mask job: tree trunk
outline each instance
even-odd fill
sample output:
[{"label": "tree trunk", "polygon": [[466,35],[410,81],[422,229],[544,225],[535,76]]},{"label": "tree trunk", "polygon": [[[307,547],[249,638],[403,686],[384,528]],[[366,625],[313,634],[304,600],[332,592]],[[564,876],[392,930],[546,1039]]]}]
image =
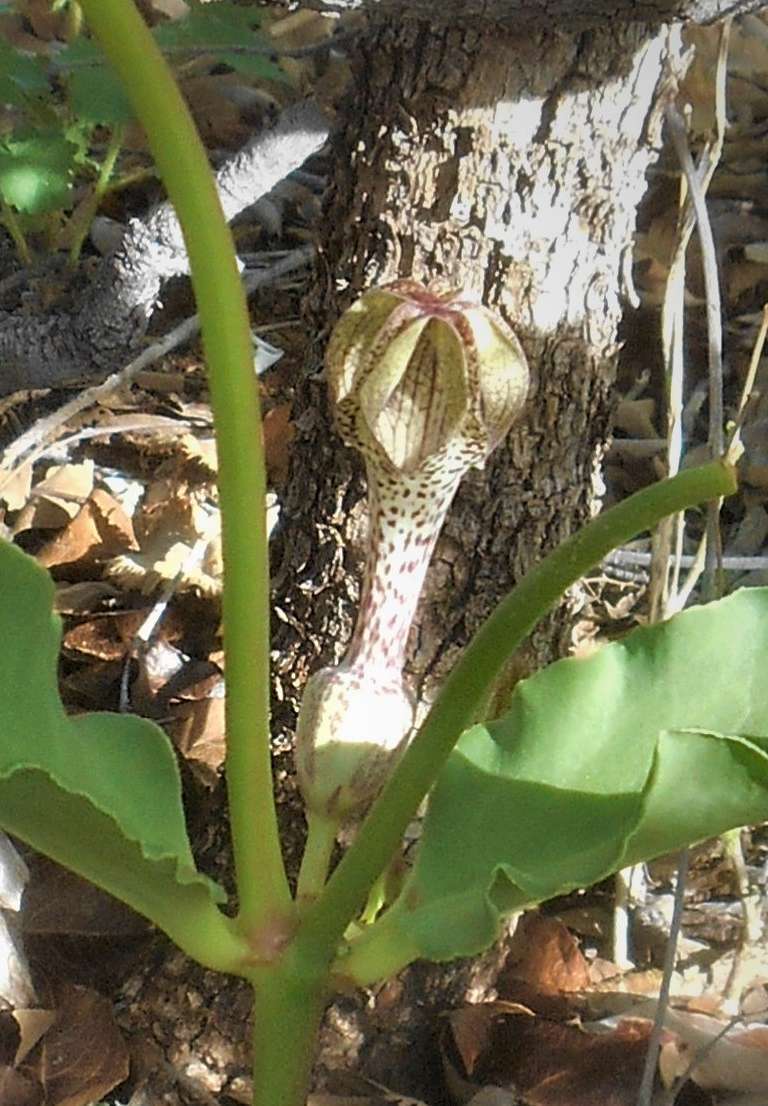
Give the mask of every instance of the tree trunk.
[{"label": "tree trunk", "polygon": [[[682,66],[678,29],[629,23],[590,31],[516,31],[498,26],[444,27],[400,19],[381,22],[360,46],[355,87],[338,124],[334,179],[323,221],[320,262],[308,312],[316,339],[296,397],[293,469],[274,546],[275,746],[281,807],[290,865],[296,872],[304,825],[290,779],[290,746],[301,689],[311,671],[338,660],[349,640],[358,594],[365,526],[361,464],[331,430],[320,363],[329,329],[339,314],[366,286],[405,276],[469,289],[503,314],[523,342],[534,376],[533,394],[518,426],[482,473],[467,477],[437,547],[411,645],[410,674],[424,705],[482,620],[522,574],[589,516],[609,431],[620,315],[627,299],[636,208],[645,190],[645,173],[659,153],[662,104]],[[324,1039],[328,1056],[358,1062],[380,1081],[429,1097],[423,1082],[424,1058],[413,1042],[441,1002],[458,1001],[469,984],[481,995],[487,976],[467,965],[446,969],[416,967],[366,1011],[351,998],[333,1007]],[[158,1008],[164,975],[158,972],[131,1009],[159,1034],[171,1058],[179,1053],[167,1013]],[[536,631],[520,670],[553,659],[567,642],[567,618],[560,613]],[[212,1067],[222,1033],[225,985],[196,1034],[195,1050]],[[210,977],[195,972],[195,988],[206,990]],[[243,1034],[241,1007],[232,1033]]]}]

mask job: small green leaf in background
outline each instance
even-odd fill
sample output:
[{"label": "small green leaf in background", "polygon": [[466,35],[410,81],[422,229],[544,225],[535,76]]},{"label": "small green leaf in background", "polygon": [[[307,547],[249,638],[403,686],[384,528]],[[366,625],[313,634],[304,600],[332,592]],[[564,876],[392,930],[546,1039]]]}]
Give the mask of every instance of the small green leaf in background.
[{"label": "small green leaf in background", "polygon": [[252,7],[245,7],[223,0],[215,4],[192,2],[189,13],[185,18],[160,24],[152,32],[162,50],[205,49],[236,71],[255,78],[269,78],[286,82],[286,74],[263,53],[244,53],[242,47],[249,44],[269,49],[269,40],[255,30],[260,24],[260,13]]},{"label": "small green leaf in background", "polygon": [[[270,78],[285,81],[286,77],[282,70],[264,54],[249,54],[233,49],[249,43],[260,44],[268,49],[268,40],[254,30],[260,19],[258,11],[222,0],[216,3],[192,4],[189,14],[183,18],[160,23],[153,29],[153,35],[161,49],[171,52],[182,52],[186,49],[209,49],[212,56],[250,77]],[[80,35],[76,40],[59,52],[56,60],[67,82],[72,110],[79,120],[93,124],[114,125],[128,122],[134,118],[133,110],[121,84],[108,65],[98,43]]]},{"label": "small green leaf in background", "polygon": [[194,48],[221,47],[243,45],[255,39],[255,28],[259,26],[261,18],[260,13],[252,7],[244,7],[227,0],[219,0],[214,4],[197,0],[190,0],[190,13],[181,19],[168,21],[157,26],[153,32],[160,49],[190,47]]},{"label": "small green leaf in background", "polygon": [[120,82],[106,62],[103,52],[97,43],[83,36],[79,37],[57,54],[57,65],[61,67],[68,88],[71,108],[77,119],[85,123],[109,125],[126,123],[134,118],[133,110]]},{"label": "small green leaf in background", "polygon": [[[493,941],[501,914],[595,882],[627,863],[648,859],[734,827],[768,818],[768,589],[746,589],[724,600],[688,611],[666,623],[634,631],[623,642],[606,646],[587,659],[565,659],[517,685],[507,714],[496,722],[474,727],[462,736],[431,797],[414,869],[399,900],[381,920],[383,932],[398,933],[425,958],[443,959],[474,954]],[[365,940],[375,949],[375,925]]]},{"label": "small green leaf in background", "polygon": [[31,98],[48,95],[49,83],[44,61],[20,52],[0,40],[0,102],[20,107],[28,104]]},{"label": "small green leaf in background", "polygon": [[70,197],[71,179],[78,149],[57,129],[36,129],[32,131],[15,132],[0,142],[0,194],[5,202],[20,212],[31,215],[43,214],[66,207]]},{"label": "small green leaf in background", "polygon": [[181,945],[200,957],[205,945],[197,948],[202,931],[217,936],[226,921],[213,903],[224,900],[223,891],[196,869],[186,831],[177,765],[168,739],[153,722],[128,715],[94,714],[68,718],[56,689],[61,620],[52,614],[54,587],[49,575],[16,547],[2,541],[0,555],[0,826],[118,897],[158,924]]}]

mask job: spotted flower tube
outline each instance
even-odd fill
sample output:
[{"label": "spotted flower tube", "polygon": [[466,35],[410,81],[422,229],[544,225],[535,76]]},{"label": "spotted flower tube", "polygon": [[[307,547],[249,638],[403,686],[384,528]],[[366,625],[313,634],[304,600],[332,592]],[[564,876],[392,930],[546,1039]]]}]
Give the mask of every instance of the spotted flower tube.
[{"label": "spotted flower tube", "polygon": [[[494,313],[461,292],[433,290],[411,281],[400,281],[367,292],[339,318],[326,354],[327,379],[334,417],[343,441],[360,451],[366,464],[370,521],[366,564],[355,631],[341,664],[317,671],[307,683],[297,725],[296,758],[299,783],[307,806],[310,834],[305,870],[324,871],[340,823],[358,820],[374,800],[408,738],[413,722],[414,703],[402,676],[408,636],[436,540],[461,479],[471,467],[481,468],[522,410],[530,379],[524,353],[512,330]],[[318,893],[318,877],[300,880],[300,894]]]}]

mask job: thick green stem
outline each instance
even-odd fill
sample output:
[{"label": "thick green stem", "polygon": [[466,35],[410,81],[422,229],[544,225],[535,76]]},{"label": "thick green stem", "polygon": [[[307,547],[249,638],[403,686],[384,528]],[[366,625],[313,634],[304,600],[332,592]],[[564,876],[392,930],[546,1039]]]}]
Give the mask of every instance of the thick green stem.
[{"label": "thick green stem", "polygon": [[123,82],[140,121],[185,235],[208,367],[217,441],[224,569],[223,612],[227,691],[227,775],[232,833],[240,903],[240,922],[245,934],[253,934],[290,910],[290,894],[282,861],[273,799],[269,739],[269,622],[268,569],[264,515],[265,481],[262,433],[249,321],[230,233],[221,208],[207,156],[169,68],[131,0],[82,0],[83,13]]},{"label": "thick green stem", "polygon": [[282,970],[277,969],[260,978],[254,990],[253,1033],[253,1106],[304,1106],[308,1092],[317,1036],[326,1001],[326,989],[315,980],[303,978],[300,972],[287,966]]},{"label": "thick green stem", "polygon": [[475,720],[477,708],[483,703],[496,676],[536,623],[547,613],[570,586],[613,549],[655,525],[663,516],[737,490],[733,467],[717,461],[646,488],[597,517],[538,564],[497,607],[478,632],[448,678],[432,708],[361,827],[357,837],[328,882],[322,896],[304,917],[297,940],[305,947],[319,951],[333,949],[365,899],[366,894],[398,848],[407,827],[463,730]]}]

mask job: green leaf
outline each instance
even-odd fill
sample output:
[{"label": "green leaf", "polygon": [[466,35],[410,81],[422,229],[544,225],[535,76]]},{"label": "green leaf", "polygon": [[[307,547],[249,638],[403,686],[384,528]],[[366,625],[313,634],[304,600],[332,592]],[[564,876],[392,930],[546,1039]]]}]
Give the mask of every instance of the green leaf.
[{"label": "green leaf", "polygon": [[33,131],[15,132],[0,143],[0,192],[5,202],[21,212],[33,215],[59,210],[67,205],[70,197],[70,184],[78,150],[58,129],[37,129]]},{"label": "green leaf", "polygon": [[[153,30],[153,36],[162,50],[179,52],[188,49],[210,48],[210,53],[236,70],[252,77],[286,80],[286,76],[272,60],[262,54],[248,54],[235,49],[249,42],[268,47],[268,40],[254,31],[260,20],[260,12],[223,0],[216,3],[192,3],[189,14],[185,18],[158,24]],[[111,125],[128,122],[134,118],[133,110],[120,82],[106,63],[103,52],[96,41],[80,36],[57,55],[57,63],[66,75],[72,111],[79,120],[93,124]]]},{"label": "green leaf", "polygon": [[92,124],[115,125],[131,121],[135,115],[121,83],[107,63],[104,54],[97,42],[80,35],[57,55],[57,63],[65,74],[72,112],[79,121]]},{"label": "green leaf", "polygon": [[[462,736],[431,797],[416,862],[400,898],[380,923],[391,945],[394,933],[425,957],[439,959],[475,954],[494,939],[501,914],[599,880],[627,863],[650,858],[739,825],[768,819],[768,589],[748,589],[720,602],[690,610],[664,624],[634,631],[621,643],[605,646],[590,658],[562,660],[516,686],[508,713],[496,722],[472,728]],[[375,960],[375,926],[365,941]]]},{"label": "green leaf", "polygon": [[259,26],[261,19],[260,13],[252,7],[245,7],[226,0],[219,0],[215,4],[190,0],[190,12],[184,18],[159,24],[153,31],[154,37],[162,49],[187,47],[196,48],[240,46],[249,41],[255,41],[254,28]]},{"label": "green leaf", "polygon": [[53,584],[47,573],[15,547],[0,542],[0,778],[0,826],[108,891],[162,927],[175,941],[205,963],[215,959],[215,944],[227,945],[226,920],[213,903],[225,900],[224,892],[196,869],[185,827],[177,765],[168,738],[150,721],[127,715],[95,714],[67,718],[58,693],[56,673],[60,641],[60,619],[52,614]]},{"label": "green leaf", "polygon": [[49,82],[43,60],[21,53],[5,42],[0,41],[0,102],[21,106],[27,104],[31,98],[48,95],[49,90]]},{"label": "green leaf", "polygon": [[206,49],[213,56],[236,71],[253,78],[287,81],[286,74],[264,53],[246,53],[242,48],[248,44],[269,50],[269,40],[255,30],[260,24],[260,13],[255,9],[220,0],[216,3],[192,3],[189,14],[185,18],[160,24],[152,32],[162,50],[179,51],[186,49]]}]

